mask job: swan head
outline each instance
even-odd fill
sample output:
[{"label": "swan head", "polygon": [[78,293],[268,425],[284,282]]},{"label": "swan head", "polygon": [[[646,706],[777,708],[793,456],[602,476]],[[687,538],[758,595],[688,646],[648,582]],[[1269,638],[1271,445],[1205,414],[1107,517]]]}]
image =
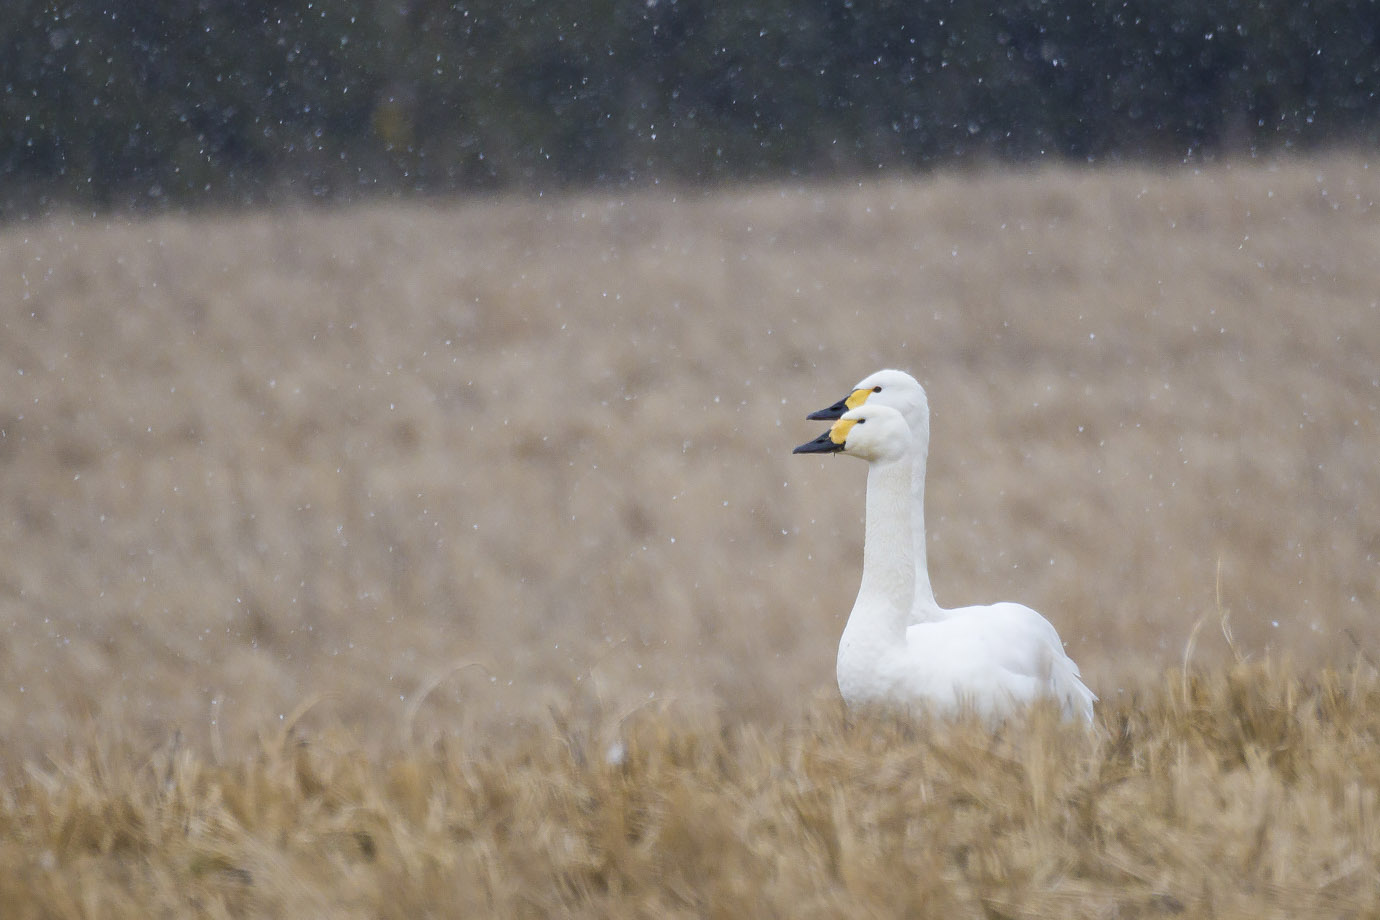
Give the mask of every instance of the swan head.
[{"label": "swan head", "polygon": [[892,407],[869,403],[849,409],[819,438],[796,447],[792,453],[844,453],[872,462],[891,462],[907,458],[911,440],[911,431],[903,415]]},{"label": "swan head", "polygon": [[927,397],[921,384],[911,375],[901,370],[886,369],[878,371],[859,381],[847,396],[827,408],[810,413],[806,418],[812,420],[829,420],[840,419],[850,410],[865,405],[884,405],[899,411],[917,437],[927,436],[929,429],[929,410]]}]

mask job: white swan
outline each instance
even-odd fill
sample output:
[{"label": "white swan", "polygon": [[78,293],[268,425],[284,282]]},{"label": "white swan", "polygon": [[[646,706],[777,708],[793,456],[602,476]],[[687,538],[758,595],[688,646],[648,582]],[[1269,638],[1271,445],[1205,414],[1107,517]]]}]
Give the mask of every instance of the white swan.
[{"label": "white swan", "polygon": [[916,600],[910,622],[916,623],[942,619],[948,614],[936,604],[928,572],[926,538],[924,523],[924,494],[930,427],[928,400],[922,386],[910,375],[900,370],[881,370],[860,381],[847,396],[827,408],[808,414],[808,420],[837,420],[848,410],[865,404],[890,406],[902,413],[911,433],[908,451],[912,465],[910,489],[913,519],[912,536],[912,554],[915,572]]},{"label": "white swan", "polygon": [[[926,701],[942,710],[953,711],[965,702],[987,716],[999,716],[1016,704],[1047,696],[1058,700],[1065,714],[1091,721],[1095,696],[1082,682],[1077,665],[1066,655],[1056,630],[1044,617],[1028,607],[1010,602],[943,611],[934,600],[924,555],[923,482],[928,444],[928,408],[923,389],[909,374],[885,370],[864,380],[841,403],[810,416],[816,418],[843,413],[827,434],[798,448],[796,452],[846,452],[869,460],[863,582],[840,644],[837,672],[841,694],[847,703]],[[872,428],[861,428],[857,423],[872,418]]]}]

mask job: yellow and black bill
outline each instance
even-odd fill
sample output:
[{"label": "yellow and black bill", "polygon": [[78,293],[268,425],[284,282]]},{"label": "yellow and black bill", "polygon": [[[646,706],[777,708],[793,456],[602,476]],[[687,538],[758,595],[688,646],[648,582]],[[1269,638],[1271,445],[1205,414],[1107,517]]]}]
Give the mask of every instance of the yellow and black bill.
[{"label": "yellow and black bill", "polygon": [[856,423],[856,419],[838,420],[828,431],[813,440],[794,448],[793,453],[825,453],[840,452],[844,450],[848,432]]},{"label": "yellow and black bill", "polygon": [[876,389],[860,388],[854,390],[845,398],[824,409],[818,410],[807,415],[807,420],[836,420],[848,411],[862,405]]}]

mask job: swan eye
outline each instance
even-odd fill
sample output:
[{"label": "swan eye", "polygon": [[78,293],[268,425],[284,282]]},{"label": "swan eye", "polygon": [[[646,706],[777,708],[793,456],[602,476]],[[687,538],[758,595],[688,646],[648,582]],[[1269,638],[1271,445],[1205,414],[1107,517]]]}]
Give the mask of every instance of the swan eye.
[{"label": "swan eye", "polygon": [[882,386],[878,385],[873,387],[873,392],[875,393],[879,393],[883,390]]}]

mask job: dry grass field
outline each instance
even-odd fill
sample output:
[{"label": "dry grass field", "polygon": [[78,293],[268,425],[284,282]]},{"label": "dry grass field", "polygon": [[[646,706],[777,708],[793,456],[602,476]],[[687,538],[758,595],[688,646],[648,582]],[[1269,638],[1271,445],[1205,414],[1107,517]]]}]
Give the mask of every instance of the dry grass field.
[{"label": "dry grass field", "polygon": [[[8,917],[822,916],[1151,917],[1377,916],[1380,904],[1380,210],[1380,172],[1356,155],[1163,171],[1047,169],[906,180],[135,219],[68,217],[0,229],[0,901]],[[864,463],[789,454],[822,427],[803,418],[882,365],[910,369],[930,390],[934,428],[927,505],[932,575],[941,604],[1022,600],[1053,620],[1101,701],[1095,737],[1035,713],[994,735],[978,725],[843,714],[833,686],[833,655],[860,571]]]}]

